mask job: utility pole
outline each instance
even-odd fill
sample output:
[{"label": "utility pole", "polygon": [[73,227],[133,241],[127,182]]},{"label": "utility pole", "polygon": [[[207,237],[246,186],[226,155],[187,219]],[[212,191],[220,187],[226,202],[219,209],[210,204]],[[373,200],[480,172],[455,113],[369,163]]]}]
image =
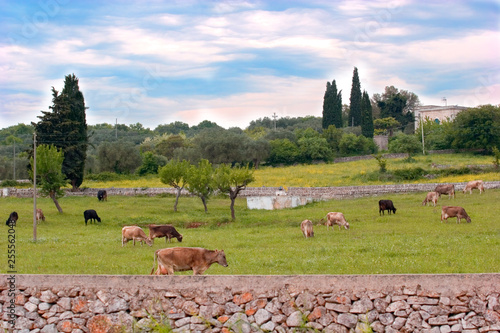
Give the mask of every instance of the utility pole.
[{"label": "utility pole", "polygon": [[36,132],[34,132],[34,144],[33,142],[34,150],[34,155],[33,162],[34,160],[33,169],[33,184],[34,188],[33,193],[33,200],[34,204],[33,209],[33,241],[36,242],[37,236],[36,206],[37,202],[36,201],[37,197],[36,180],[36,152],[37,148],[36,143]]},{"label": "utility pole", "polygon": [[276,120],[277,116],[276,113],[273,113],[273,117],[272,115],[274,123],[274,129],[276,132]]},{"label": "utility pole", "polygon": [[117,118],[115,118],[115,139],[117,139]]},{"label": "utility pole", "polygon": [[16,149],[15,144],[16,146],[16,141],[14,138],[13,143],[13,155],[14,153],[13,160],[13,180],[16,181]]},{"label": "utility pole", "polygon": [[425,155],[425,151],[424,134],[424,125],[423,120],[420,112],[419,115],[419,120],[421,128],[422,136],[422,145],[423,155]]}]

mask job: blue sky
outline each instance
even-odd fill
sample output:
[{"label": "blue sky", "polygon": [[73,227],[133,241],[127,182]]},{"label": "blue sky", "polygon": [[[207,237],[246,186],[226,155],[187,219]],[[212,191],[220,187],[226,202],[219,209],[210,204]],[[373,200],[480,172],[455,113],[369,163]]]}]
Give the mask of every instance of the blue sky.
[{"label": "blue sky", "polygon": [[153,130],[157,125],[180,121],[193,126],[208,119],[224,127],[247,127],[250,121],[275,114],[279,117],[321,116],[326,82],[336,80],[345,104],[349,104],[353,67],[358,68],[362,88],[370,94],[381,93],[390,85],[416,93],[423,105],[444,105],[443,96],[448,105],[476,106],[483,104],[500,104],[500,1],[419,1],[407,0],[385,1],[195,1],[82,1],[56,0],[0,1],[0,128],[22,123],[36,122],[42,110],[48,110],[51,103],[51,86],[61,91],[65,75],[73,73],[79,78],[86,104],[88,124],[107,123],[134,124],[138,122]]}]

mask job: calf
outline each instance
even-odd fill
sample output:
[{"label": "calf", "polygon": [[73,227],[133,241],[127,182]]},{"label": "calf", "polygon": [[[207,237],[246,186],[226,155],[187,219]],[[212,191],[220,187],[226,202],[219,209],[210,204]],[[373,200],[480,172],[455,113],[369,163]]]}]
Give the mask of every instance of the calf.
[{"label": "calf", "polygon": [[313,223],[309,220],[305,219],[307,220],[302,221],[301,224],[301,229],[303,234],[305,238],[314,237],[313,227]]},{"label": "calf", "polygon": [[6,221],[6,225],[9,226],[16,226],[16,223],[18,219],[18,213],[14,211],[15,212],[10,213],[9,217]]},{"label": "calf", "polygon": [[477,189],[480,191],[480,195],[484,190],[484,184],[482,180],[477,180],[475,181],[469,181],[466,185],[463,191],[464,195],[468,190],[472,195],[472,191],[473,189]]},{"label": "calf", "polygon": [[224,250],[210,250],[202,248],[191,248],[175,247],[157,250],[154,255],[154,265],[150,274],[161,275],[166,273],[168,275],[173,275],[175,271],[187,271],[192,270],[194,275],[200,275],[210,267],[214,262],[224,267],[228,266],[225,255]]},{"label": "calf", "polygon": [[[331,226],[333,231],[334,225],[338,225],[339,226],[339,230],[341,230],[341,227],[344,227],[345,229],[349,229],[350,227],[348,222],[347,222],[343,213],[337,212],[330,212],[326,215],[327,221],[326,220],[327,231],[330,225]],[[325,219],[324,218],[320,220],[322,221],[321,222]]]},{"label": "calf", "polygon": [[457,223],[460,223],[461,219],[465,218],[468,223],[471,223],[471,219],[466,212],[464,208],[456,206],[443,206],[442,208],[441,217],[441,221],[442,223],[444,219],[447,222],[448,217],[457,217]]},{"label": "calf", "polygon": [[94,224],[96,219],[99,222],[101,222],[101,220],[97,214],[95,210],[86,210],[85,212],[84,210],[85,225],[87,225],[87,222],[89,219],[91,223],[93,220]]},{"label": "calf", "polygon": [[386,209],[388,212],[390,216],[391,212],[391,211],[395,214],[397,209],[394,206],[392,201],[390,200],[380,200],[379,203],[379,215],[384,215]]},{"label": "calf", "polygon": [[455,186],[452,184],[440,184],[442,185],[437,185],[434,191],[438,193],[440,197],[443,194],[448,194],[450,199],[453,195],[453,198],[455,198]]},{"label": "calf", "polygon": [[122,248],[129,240],[133,240],[133,244],[135,247],[135,241],[137,240],[141,243],[141,247],[145,241],[149,246],[153,246],[151,240],[147,237],[145,233],[140,227],[136,226],[124,226],[122,229]]},{"label": "calf", "polygon": [[422,203],[422,205],[426,205],[428,203],[432,202],[435,207],[436,205],[439,197],[439,193],[435,192],[428,192],[426,196],[426,197]]},{"label": "calf", "polygon": [[99,201],[107,201],[107,191],[105,190],[99,190],[97,194],[97,197]]},{"label": "calf", "polygon": [[43,213],[42,209],[37,208],[36,211],[36,220],[38,224],[40,220],[45,221],[45,217]]},{"label": "calf", "polygon": [[177,238],[178,242],[182,242],[183,236],[171,225],[148,225],[149,229],[149,236],[150,240],[154,243],[154,238],[158,238],[165,237],[165,241],[171,242],[171,238]]}]

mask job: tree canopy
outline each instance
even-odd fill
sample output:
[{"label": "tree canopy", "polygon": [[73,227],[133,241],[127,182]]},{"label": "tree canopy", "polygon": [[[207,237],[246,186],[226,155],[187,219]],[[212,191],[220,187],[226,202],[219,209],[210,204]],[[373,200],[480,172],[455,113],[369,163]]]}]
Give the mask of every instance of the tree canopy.
[{"label": "tree canopy", "polygon": [[334,125],[338,128],[342,127],[342,100],[341,91],[337,91],[336,81],[334,79],[331,84],[328,81],[327,84],[323,104],[323,111],[322,128],[325,129],[329,127],[330,125]]},{"label": "tree canopy", "polygon": [[354,67],[352,80],[352,84],[350,98],[350,103],[348,124],[351,126],[360,126],[362,121],[361,118],[362,117],[361,112],[361,106],[362,98],[361,87],[358,72],[358,68]]}]

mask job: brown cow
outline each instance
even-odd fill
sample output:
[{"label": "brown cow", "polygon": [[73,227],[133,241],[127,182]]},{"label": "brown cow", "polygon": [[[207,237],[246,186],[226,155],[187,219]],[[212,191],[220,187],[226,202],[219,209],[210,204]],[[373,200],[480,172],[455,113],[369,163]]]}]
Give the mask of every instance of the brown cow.
[{"label": "brown cow", "polygon": [[466,185],[463,191],[464,195],[468,190],[472,195],[472,191],[473,189],[477,189],[480,191],[480,195],[484,190],[484,184],[482,180],[477,180],[475,181],[469,181]]},{"label": "brown cow", "polygon": [[228,266],[225,255],[224,250],[210,250],[202,248],[175,247],[157,250],[154,255],[154,265],[150,274],[152,276],[154,271],[156,276],[166,273],[168,275],[173,275],[175,271],[187,271],[192,270],[194,275],[202,275],[213,263],[217,263],[224,267]]},{"label": "brown cow", "polygon": [[[350,227],[343,214],[344,213],[336,212],[330,212],[325,216],[327,219],[326,223],[327,229],[327,231],[329,226],[332,226],[332,231],[333,229],[335,224],[339,226],[339,230],[341,230],[341,227],[344,227],[345,229],[349,229]],[[324,218],[320,220],[323,222]]]},{"label": "brown cow", "polygon": [[443,194],[448,194],[450,199],[453,195],[453,198],[455,198],[455,186],[452,184],[440,184],[442,185],[437,185],[434,191],[440,194],[438,195],[440,196]]},{"label": "brown cow", "polygon": [[456,206],[443,206],[442,208],[441,217],[441,221],[442,223],[444,219],[447,222],[448,217],[457,217],[457,223],[460,223],[461,219],[465,218],[468,223],[471,223],[471,219],[466,212],[464,208]]},{"label": "brown cow", "polygon": [[302,221],[301,224],[301,229],[303,234],[305,238],[314,237],[313,227],[313,223],[309,220],[305,219],[307,220]]},{"label": "brown cow", "polygon": [[141,247],[143,245],[143,241],[150,246],[152,246],[152,244],[151,240],[147,237],[145,233],[140,227],[136,226],[124,226],[122,229],[122,248],[129,240],[133,240],[133,244],[135,247],[135,241],[137,240],[141,243]]},{"label": "brown cow", "polygon": [[183,236],[171,225],[148,225],[149,229],[149,236],[150,240],[154,243],[154,238],[158,238],[165,237],[165,241],[171,242],[171,238],[177,238],[178,242],[182,242]]},{"label": "brown cow", "polygon": [[45,221],[45,217],[43,213],[42,209],[38,208],[36,210],[36,218],[37,224],[38,224],[40,220]]},{"label": "brown cow", "polygon": [[436,205],[439,197],[439,193],[435,192],[428,192],[426,196],[426,197],[422,203],[422,205],[426,205],[428,203],[432,202],[435,207]]}]

